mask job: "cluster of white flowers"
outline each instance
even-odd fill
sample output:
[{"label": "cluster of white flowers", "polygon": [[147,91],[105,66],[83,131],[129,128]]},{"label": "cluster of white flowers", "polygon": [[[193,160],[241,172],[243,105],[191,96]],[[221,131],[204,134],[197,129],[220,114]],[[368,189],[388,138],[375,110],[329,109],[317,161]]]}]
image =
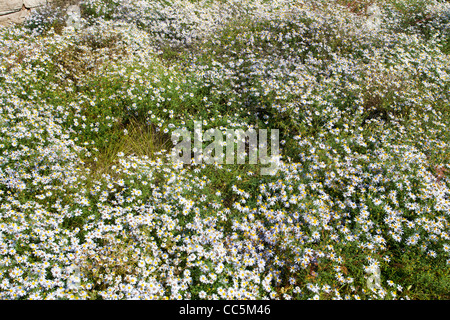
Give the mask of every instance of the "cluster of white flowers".
[{"label": "cluster of white flowers", "polygon": [[[28,26],[0,28],[0,299],[328,299],[399,298],[403,295],[393,269],[405,252],[433,264],[450,261],[448,153],[450,58],[443,50],[450,13],[450,5],[436,2],[424,9],[431,34],[422,35],[423,27],[406,34],[395,30],[406,18],[389,6],[371,7],[378,30],[367,31],[367,15],[357,15],[329,1],[260,0],[230,1],[115,1],[87,0],[82,3],[83,12],[96,18],[78,30],[66,27],[59,32],[42,27],[39,38],[29,32],[31,24],[44,25],[45,21],[30,20]],[[205,128],[280,129],[282,139],[278,173],[273,176],[257,176],[257,165],[172,164],[165,140],[176,128],[192,128],[193,120],[201,120]]]}]

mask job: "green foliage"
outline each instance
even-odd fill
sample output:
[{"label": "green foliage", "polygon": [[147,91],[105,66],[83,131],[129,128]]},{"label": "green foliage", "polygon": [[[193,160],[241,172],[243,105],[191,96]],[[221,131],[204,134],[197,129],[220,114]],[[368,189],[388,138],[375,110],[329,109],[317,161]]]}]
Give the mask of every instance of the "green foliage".
[{"label": "green foliage", "polygon": [[[134,2],[91,0],[81,3],[87,24],[78,31],[63,27],[53,15],[28,21],[25,28],[0,29],[0,102],[3,106],[0,115],[0,266],[1,298],[164,299],[448,299],[450,290],[448,216],[450,158],[449,107],[448,7],[433,1],[433,8],[421,0],[376,1],[381,10],[380,26],[367,25],[367,10],[375,1],[294,2],[281,0],[276,6],[270,1],[162,1]],[[192,134],[196,121],[203,129],[280,130],[281,159],[275,175],[260,175],[264,164],[232,163],[175,164],[171,162],[172,132],[184,128]],[[65,286],[73,279],[73,266],[80,268],[80,286],[76,291]],[[70,3],[57,1],[53,10],[62,10]],[[32,36],[26,30],[36,30],[40,37]]]}]

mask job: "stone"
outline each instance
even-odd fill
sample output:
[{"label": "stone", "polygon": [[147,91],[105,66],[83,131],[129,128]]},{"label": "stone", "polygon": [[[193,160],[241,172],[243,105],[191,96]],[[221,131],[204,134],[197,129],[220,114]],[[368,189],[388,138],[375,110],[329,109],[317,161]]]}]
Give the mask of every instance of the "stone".
[{"label": "stone", "polygon": [[8,14],[17,12],[21,10],[23,6],[23,0],[0,0],[0,16]]},{"label": "stone", "polygon": [[33,8],[45,5],[47,4],[47,0],[23,0],[23,3],[26,8]]},{"label": "stone", "polygon": [[0,25],[6,26],[6,25],[18,23],[23,23],[28,15],[29,14],[29,10],[23,9],[25,10],[22,10],[5,15],[0,16]]},{"label": "stone", "polygon": [[22,23],[31,10],[45,5],[52,0],[0,0],[0,25],[4,26],[13,23]]}]

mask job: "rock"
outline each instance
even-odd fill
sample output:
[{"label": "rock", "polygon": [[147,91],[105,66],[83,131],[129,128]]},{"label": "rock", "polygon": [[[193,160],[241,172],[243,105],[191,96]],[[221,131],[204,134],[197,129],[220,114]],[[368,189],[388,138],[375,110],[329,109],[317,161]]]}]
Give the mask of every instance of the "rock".
[{"label": "rock", "polygon": [[23,0],[23,3],[26,8],[34,8],[40,6],[46,5],[47,4],[47,0]]},{"label": "rock", "polygon": [[52,0],[0,0],[0,25],[8,25],[12,23],[22,23],[30,12],[30,10],[45,5]]},{"label": "rock", "polygon": [[17,12],[21,10],[23,6],[23,0],[0,0],[0,16],[8,14]]},{"label": "rock", "polygon": [[7,25],[15,23],[20,23],[24,22],[25,19],[29,13],[29,10],[23,9],[23,10],[0,16],[0,25]]}]

